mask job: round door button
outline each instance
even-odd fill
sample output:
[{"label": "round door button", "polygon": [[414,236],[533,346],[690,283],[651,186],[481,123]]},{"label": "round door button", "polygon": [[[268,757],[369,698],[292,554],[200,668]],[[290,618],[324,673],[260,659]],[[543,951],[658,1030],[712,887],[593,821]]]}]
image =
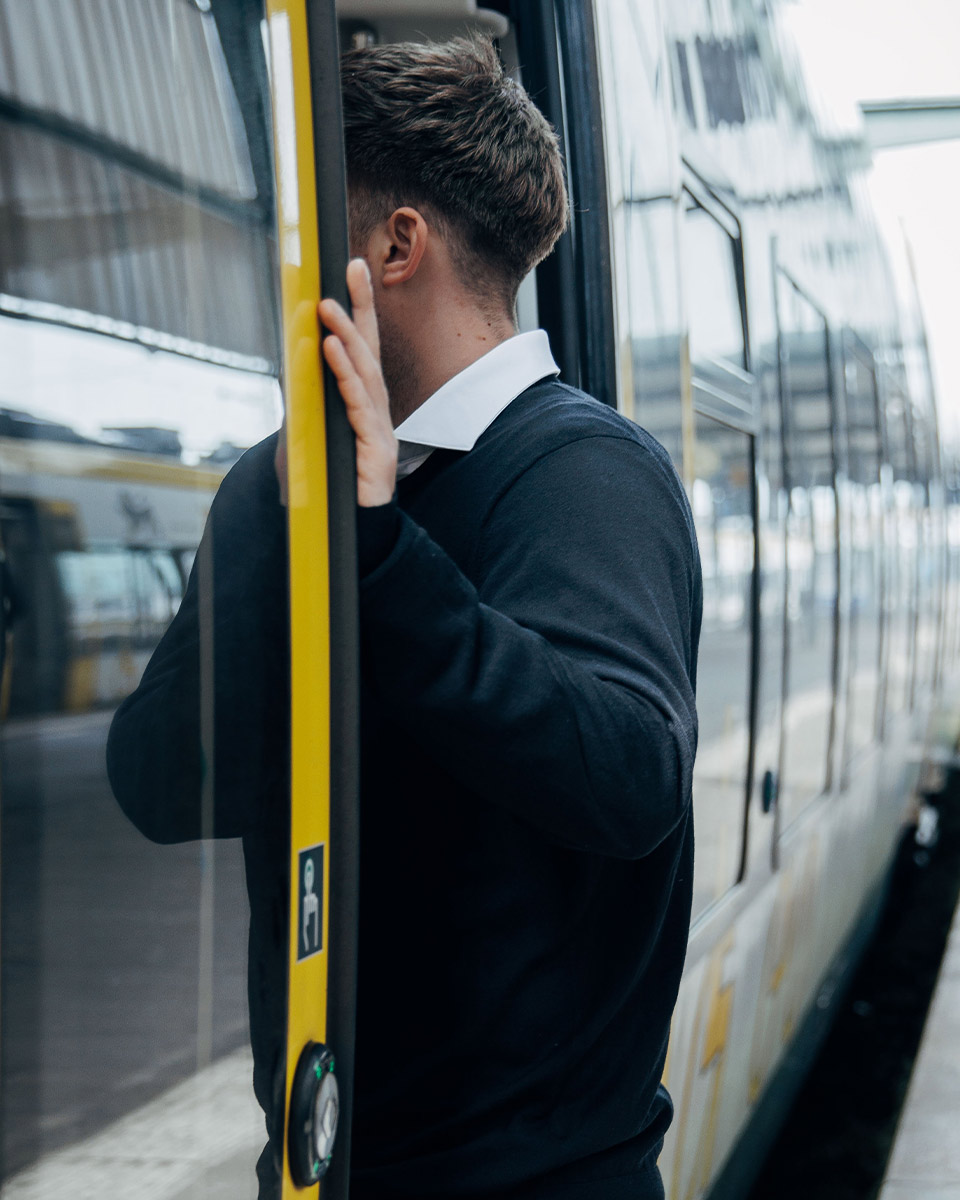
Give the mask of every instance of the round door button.
[{"label": "round door button", "polygon": [[335,1059],[329,1048],[319,1043],[308,1043],[301,1054],[295,1074],[291,1097],[289,1131],[289,1155],[291,1175],[296,1186],[302,1188],[313,1185],[326,1174],[331,1161],[339,1117],[339,1091],[335,1072]]}]

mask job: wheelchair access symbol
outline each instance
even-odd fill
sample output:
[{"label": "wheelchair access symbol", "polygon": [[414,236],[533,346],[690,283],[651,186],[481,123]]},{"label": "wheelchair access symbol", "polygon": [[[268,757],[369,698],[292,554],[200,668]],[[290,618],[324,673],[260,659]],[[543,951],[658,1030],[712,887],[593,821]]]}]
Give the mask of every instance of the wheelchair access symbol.
[{"label": "wheelchair access symbol", "polygon": [[299,912],[297,946],[297,961],[301,961],[322,951],[324,860],[324,843],[299,851]]}]

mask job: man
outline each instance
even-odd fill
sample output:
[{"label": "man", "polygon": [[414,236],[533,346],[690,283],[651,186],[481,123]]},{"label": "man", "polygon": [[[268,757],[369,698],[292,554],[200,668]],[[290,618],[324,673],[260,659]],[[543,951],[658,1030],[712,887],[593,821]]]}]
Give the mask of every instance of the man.
[{"label": "man", "polygon": [[[354,261],[348,271],[353,321],[333,301],[323,301],[324,354],[338,378],[356,438],[363,720],[360,951],[352,1187],[353,1200],[504,1197],[514,1200],[642,1200],[663,1195],[655,1160],[672,1110],[659,1082],[686,943],[692,879],[691,777],[696,737],[694,686],[700,614],[699,568],[690,510],[667,455],[652,438],[604,406],[560,383],[543,333],[517,335],[513,315],[518,282],[549,252],[567,220],[562,168],[553,133],[522,89],[505,77],[489,41],[461,40],[442,45],[393,45],[350,53],[342,67]],[[277,830],[276,777],[263,784],[225,763],[236,798],[217,782],[212,802],[217,830],[244,832],[252,908],[251,987],[258,1093],[273,1118],[268,1083],[278,1042],[261,1031],[275,998],[262,964],[283,970],[264,930],[279,910],[253,827]],[[114,728],[112,773],[121,801],[144,828],[137,788],[125,787],[119,748],[147,737],[144,713],[155,713],[179,616]],[[271,524],[265,447],[257,447],[232,472],[213,507],[211,527],[236,544],[243,511]],[[229,605],[230,577],[213,601],[216,635],[239,649],[246,618]],[[244,724],[266,779],[279,735],[259,733]],[[228,738],[229,718],[217,713],[217,732]]]}]

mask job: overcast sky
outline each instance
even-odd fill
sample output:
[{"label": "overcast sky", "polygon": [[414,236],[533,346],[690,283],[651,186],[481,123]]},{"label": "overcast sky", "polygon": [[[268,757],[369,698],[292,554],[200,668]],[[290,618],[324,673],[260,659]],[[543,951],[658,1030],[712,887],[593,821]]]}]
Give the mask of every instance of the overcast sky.
[{"label": "overcast sky", "polygon": [[[811,87],[842,126],[858,122],[857,100],[960,96],[960,0],[784,0],[783,19],[800,43]],[[912,247],[933,362],[935,380],[945,432],[960,443],[960,303],[957,292],[960,269],[960,219],[957,198],[960,187],[960,139],[876,153],[872,186],[878,206],[885,210],[892,225],[901,222]]]}]

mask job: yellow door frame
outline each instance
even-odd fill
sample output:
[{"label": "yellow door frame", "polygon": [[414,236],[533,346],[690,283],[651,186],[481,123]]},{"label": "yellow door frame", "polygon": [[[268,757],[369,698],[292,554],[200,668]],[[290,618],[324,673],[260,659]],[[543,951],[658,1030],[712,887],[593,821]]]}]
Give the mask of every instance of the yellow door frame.
[{"label": "yellow door frame", "polygon": [[[288,1126],[295,1069],[306,1046],[328,1041],[330,965],[331,823],[331,560],[328,461],[328,431],[316,309],[321,293],[320,230],[311,67],[310,17],[323,5],[305,0],[266,0],[273,104],[278,236],[281,281],[287,452],[290,573],[291,694],[291,811],[289,956],[285,1094]],[[291,1169],[290,1137],[284,1137],[282,1200],[317,1195],[317,1185],[298,1187]],[[332,62],[337,61],[333,7],[330,2],[328,29],[333,28]],[[340,1175],[338,1194],[346,1194],[346,1164]],[[342,573],[343,546],[334,557]],[[337,163],[329,169],[343,175]]]}]

